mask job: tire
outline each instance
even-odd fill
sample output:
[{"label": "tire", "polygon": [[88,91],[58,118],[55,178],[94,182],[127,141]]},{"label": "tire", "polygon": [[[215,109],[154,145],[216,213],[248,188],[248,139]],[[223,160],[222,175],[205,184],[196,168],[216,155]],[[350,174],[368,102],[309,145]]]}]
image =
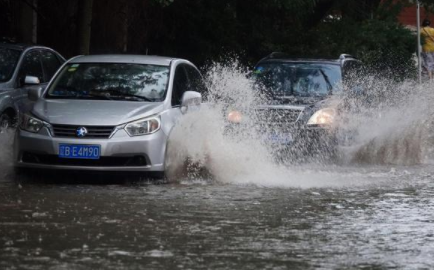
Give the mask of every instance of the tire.
[{"label": "tire", "polygon": [[165,174],[165,172],[163,171],[159,172],[150,172],[149,175],[152,179],[156,180],[160,180],[164,181],[166,177]]},{"label": "tire", "polygon": [[14,166],[14,178],[16,182],[21,183],[27,181],[30,177],[31,174],[29,169]]},{"label": "tire", "polygon": [[4,113],[3,112],[0,116],[0,132],[3,132],[7,130],[7,129],[12,127],[13,123],[12,119],[8,114]]}]

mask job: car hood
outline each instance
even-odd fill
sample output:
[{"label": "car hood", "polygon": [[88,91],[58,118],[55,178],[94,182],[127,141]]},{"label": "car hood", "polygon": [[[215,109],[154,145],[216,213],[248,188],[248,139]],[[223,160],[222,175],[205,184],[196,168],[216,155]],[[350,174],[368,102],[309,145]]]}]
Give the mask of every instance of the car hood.
[{"label": "car hood", "polygon": [[91,100],[63,100],[55,99],[51,100],[41,99],[34,105],[32,112],[35,116],[49,123],[54,124],[77,125],[89,125],[112,126],[119,125],[146,117],[155,114],[160,113],[163,109],[163,103],[157,102],[148,103],[148,102]]}]

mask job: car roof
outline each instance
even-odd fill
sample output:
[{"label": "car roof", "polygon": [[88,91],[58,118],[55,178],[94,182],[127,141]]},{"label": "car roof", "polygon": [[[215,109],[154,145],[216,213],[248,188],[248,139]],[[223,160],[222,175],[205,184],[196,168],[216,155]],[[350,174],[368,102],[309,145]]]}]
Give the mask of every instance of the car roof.
[{"label": "car roof", "polygon": [[118,55],[115,54],[111,55],[95,55],[79,56],[72,59],[69,63],[128,63],[149,64],[165,66],[170,66],[170,63],[174,60],[178,60],[175,58],[159,56],[139,55]]},{"label": "car roof", "polygon": [[271,62],[293,63],[316,63],[327,64],[340,65],[341,63],[341,61],[340,60],[322,59],[317,59],[301,58],[297,58],[295,59],[263,59],[258,62],[258,63]]},{"label": "car roof", "polygon": [[352,56],[348,54],[342,54],[337,58],[304,58],[290,57],[289,55],[282,53],[278,52],[274,52],[259,61],[258,64],[265,62],[276,62],[299,63],[315,63],[342,65],[343,61],[352,60],[359,61],[359,60]]},{"label": "car roof", "polygon": [[44,46],[32,44],[16,43],[14,43],[0,42],[0,47],[5,48],[13,49],[22,51],[31,48],[44,48],[51,49],[49,48]]}]

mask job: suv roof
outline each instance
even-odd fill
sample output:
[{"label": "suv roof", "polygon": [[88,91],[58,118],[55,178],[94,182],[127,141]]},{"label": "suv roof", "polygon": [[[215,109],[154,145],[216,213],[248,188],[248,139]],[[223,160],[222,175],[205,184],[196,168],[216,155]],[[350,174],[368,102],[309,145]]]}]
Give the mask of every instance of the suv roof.
[{"label": "suv roof", "polygon": [[280,52],[272,52],[272,53],[265,57],[261,59],[258,63],[260,62],[267,61],[292,62],[318,62],[329,63],[340,64],[344,61],[349,60],[355,60],[359,61],[356,58],[349,54],[342,54],[337,58],[302,58],[292,57],[287,54]]},{"label": "suv roof", "polygon": [[22,51],[27,49],[30,48],[45,48],[50,49],[50,48],[45,46],[33,44],[19,43],[1,42],[0,43],[0,47],[12,49],[18,50]]}]

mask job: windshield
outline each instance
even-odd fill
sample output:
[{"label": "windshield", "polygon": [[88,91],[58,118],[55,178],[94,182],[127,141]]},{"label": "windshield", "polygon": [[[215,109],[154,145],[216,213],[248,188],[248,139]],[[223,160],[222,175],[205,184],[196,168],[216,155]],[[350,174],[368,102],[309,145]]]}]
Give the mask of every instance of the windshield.
[{"label": "windshield", "polygon": [[5,82],[10,80],[13,74],[15,68],[19,59],[19,57],[21,53],[21,51],[12,49],[4,48],[0,48],[0,82]]},{"label": "windshield", "polygon": [[82,63],[78,64],[69,64],[65,65],[50,87],[45,98],[70,99],[99,99],[118,100],[139,101],[158,102],[164,100],[168,83],[169,71],[169,67],[163,66],[144,64],[108,63]]},{"label": "windshield", "polygon": [[323,96],[341,91],[341,87],[342,79],[340,65],[309,63],[293,63],[272,62],[260,64],[254,69],[254,76],[263,87],[274,96],[282,97],[287,96],[298,96],[302,97]]}]

